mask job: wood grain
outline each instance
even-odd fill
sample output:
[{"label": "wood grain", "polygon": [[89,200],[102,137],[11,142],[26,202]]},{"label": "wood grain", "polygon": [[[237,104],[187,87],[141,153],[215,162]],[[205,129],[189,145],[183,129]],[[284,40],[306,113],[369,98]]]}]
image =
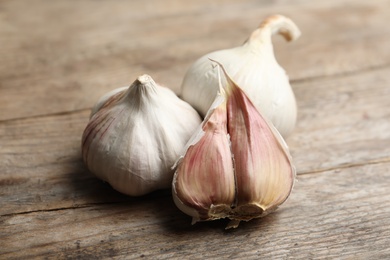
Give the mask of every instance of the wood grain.
[{"label": "wood grain", "polygon": [[50,114],[90,108],[102,94],[114,88],[128,85],[140,74],[148,73],[161,83],[178,92],[181,81],[188,66],[199,57],[213,50],[238,46],[246,39],[251,31],[269,14],[282,13],[292,18],[302,30],[304,36],[294,44],[287,44],[275,36],[275,47],[278,59],[293,80],[335,75],[390,65],[390,41],[387,36],[390,32],[389,28],[382,23],[390,14],[390,3],[384,0],[368,1],[328,1],[324,3],[301,1],[296,5],[285,2],[277,2],[273,4],[251,0],[237,2],[231,1],[216,1],[213,5],[201,0],[189,4],[173,0],[161,2],[153,1],[146,5],[141,1],[119,2],[85,0],[75,5],[60,1],[35,0],[26,10],[25,0],[13,1],[0,2],[1,21],[0,38],[2,42],[0,72],[0,102],[6,108],[0,111],[0,120]]},{"label": "wood grain", "polygon": [[[390,135],[390,110],[387,105],[390,98],[389,77],[390,69],[381,69],[363,73],[357,76],[346,76],[313,80],[295,84],[295,89],[299,105],[299,123],[295,132],[287,141],[289,145],[298,174],[315,172],[381,161],[390,161],[390,149],[389,145]],[[2,123],[0,130],[0,142],[2,146],[0,153],[3,162],[0,166],[0,182],[3,186],[2,197],[9,202],[0,209],[2,214],[68,207],[87,204],[114,201],[112,195],[96,196],[102,191],[109,190],[108,186],[97,180],[87,171],[82,161],[80,151],[82,133],[88,121],[89,111],[84,111],[68,114],[17,120]]]},{"label": "wood grain", "polygon": [[[390,223],[390,106],[390,30],[386,23],[390,14],[390,2],[386,0],[274,1],[243,0],[185,1],[172,0],[92,1],[4,0],[0,4],[0,259],[290,259],[389,259]],[[188,66],[197,58],[210,51],[240,45],[265,16],[276,13],[284,14],[292,18],[304,33],[295,43],[286,43],[279,37],[274,37],[276,56],[291,78],[299,109],[298,125],[287,141],[299,176],[290,199],[276,212],[264,218],[240,224],[238,229],[225,231],[226,220],[190,225],[190,219],[174,206],[169,189],[138,198],[133,198],[120,194],[88,172],[81,159],[80,148],[81,135],[87,123],[91,107],[103,93],[116,87],[128,85],[140,74],[147,73],[178,93],[181,80]]]},{"label": "wood grain", "polygon": [[287,140],[295,162],[300,173],[312,172],[374,161],[390,161],[390,155],[390,112],[389,103],[390,97],[389,78],[390,68],[385,68],[360,73],[356,75],[329,78],[317,80],[312,80],[293,85],[299,105],[299,111],[298,124],[294,134]]},{"label": "wood grain", "polygon": [[126,202],[78,208],[34,212],[1,217],[0,233],[3,243],[0,252],[3,258],[16,259],[27,255],[32,258],[41,258],[56,259],[60,258],[83,259],[99,257],[116,259],[145,257],[149,259],[165,259],[180,258],[203,259],[207,258],[264,259],[312,259],[367,259],[384,259],[390,257],[388,242],[390,235],[389,229],[383,227],[390,219],[390,197],[389,191],[390,163],[385,163],[353,167],[314,174],[300,175],[291,197],[278,211],[264,218],[241,223],[239,229],[224,231],[225,221],[204,222],[190,226],[190,218],[178,211],[167,194],[163,194]]}]

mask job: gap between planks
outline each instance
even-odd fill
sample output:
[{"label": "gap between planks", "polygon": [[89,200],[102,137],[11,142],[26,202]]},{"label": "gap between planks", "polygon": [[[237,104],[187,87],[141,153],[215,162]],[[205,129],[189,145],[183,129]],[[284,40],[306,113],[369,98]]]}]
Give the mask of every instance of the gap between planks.
[{"label": "gap between planks", "polygon": [[[0,217],[10,217],[14,216],[31,214],[41,212],[51,212],[67,210],[74,210],[94,207],[95,206],[108,205],[112,205],[128,203],[130,200],[135,198],[129,196],[129,200],[119,201],[106,202],[94,203],[77,204],[70,207],[63,207],[47,209],[26,211],[23,212],[11,213],[0,215]],[[310,171],[297,173],[297,178],[304,175],[306,176],[312,174],[319,174],[332,171],[339,171],[344,169],[357,167],[361,167],[369,165],[373,165],[390,163],[390,157],[386,158],[383,158],[375,160],[368,161],[360,163],[341,165],[338,167],[332,167],[320,169],[315,169]],[[161,190],[148,195],[147,195],[142,198],[143,199],[150,197],[154,197],[152,195],[158,193],[160,197],[166,197],[171,195],[165,190]]]},{"label": "gap between planks", "polygon": [[344,169],[349,168],[358,167],[368,165],[373,165],[385,163],[390,163],[390,157],[386,157],[388,158],[382,158],[374,160],[370,160],[363,162],[340,165],[337,167],[331,167],[318,169],[314,169],[309,171],[305,171],[297,173],[298,176],[313,174],[321,173],[329,171],[335,171]]},{"label": "gap between planks", "polygon": [[[363,73],[375,71],[385,69],[390,67],[390,63],[369,67],[354,71],[346,71],[341,73],[337,73],[330,75],[324,75],[304,78],[291,80],[290,81],[291,84],[311,82],[314,82],[326,79],[347,77]],[[0,124],[5,123],[13,122],[15,121],[28,119],[39,118],[50,117],[55,116],[70,115],[78,113],[85,112],[92,109],[90,108],[92,107],[79,109],[60,112],[37,115],[24,117],[19,117],[10,119],[0,120]]]}]

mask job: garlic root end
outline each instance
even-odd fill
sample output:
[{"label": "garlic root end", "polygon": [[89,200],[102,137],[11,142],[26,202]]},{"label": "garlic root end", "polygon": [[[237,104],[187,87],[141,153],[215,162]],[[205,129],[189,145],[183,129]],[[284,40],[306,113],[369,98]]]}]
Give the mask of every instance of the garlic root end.
[{"label": "garlic root end", "polygon": [[240,220],[239,220],[233,219],[235,220],[230,220],[228,224],[225,229],[225,230],[229,229],[236,228],[239,226]]}]

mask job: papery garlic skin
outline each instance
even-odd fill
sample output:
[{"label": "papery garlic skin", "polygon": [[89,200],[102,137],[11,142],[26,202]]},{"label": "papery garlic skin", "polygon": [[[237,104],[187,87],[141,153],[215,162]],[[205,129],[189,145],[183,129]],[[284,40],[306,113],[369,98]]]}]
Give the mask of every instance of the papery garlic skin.
[{"label": "papery garlic skin", "polygon": [[130,87],[125,86],[127,87],[123,87],[117,88],[103,95],[94,106],[91,110],[90,117],[91,119],[96,112],[100,110],[103,105],[108,105],[106,104],[109,100],[113,101],[117,99],[116,95],[120,96],[120,95],[124,94],[125,90],[126,90]]},{"label": "papery garlic skin", "polygon": [[206,119],[202,125],[202,136],[196,143],[190,146],[186,152],[185,156],[180,163],[174,177],[173,184],[174,201],[181,210],[193,217],[193,222],[223,218],[230,212],[231,208],[235,201],[235,179],[232,159],[230,149],[230,141],[227,132],[227,124],[226,101],[215,108],[209,118]]},{"label": "papery garlic skin", "polygon": [[137,78],[131,86],[125,90],[112,92],[110,97],[106,97],[106,102],[98,103],[99,108],[92,116],[83,134],[82,141],[82,152],[83,158],[89,170],[99,178],[109,183],[115,189],[125,194],[133,196],[140,196],[159,189],[169,188],[171,184],[173,175],[172,166],[194,131],[201,122],[199,115],[191,106],[177,97],[170,89],[160,86],[148,75],[144,75]]},{"label": "papery garlic skin", "polygon": [[290,194],[293,187],[295,176],[295,169],[292,165],[291,158],[286,144],[272,124],[264,118],[241,89],[225,73],[229,85],[228,89],[231,93],[228,97],[227,107],[228,123],[228,130],[231,140],[231,149],[234,156],[234,162],[237,190],[235,207],[232,211],[231,219],[242,220],[249,220],[253,218],[263,216],[273,211],[287,199]]},{"label": "papery garlic skin", "polygon": [[[227,228],[237,227],[240,221],[245,221],[264,216],[273,211],[289,197],[295,180],[295,171],[288,148],[282,137],[272,123],[261,114],[244,92],[229,76],[224,69],[224,82],[219,79],[220,92],[202,124],[202,129],[198,129],[187,148],[184,157],[179,161],[172,185],[173,197],[176,205],[185,213],[193,217],[193,222],[223,218],[228,218],[232,220]],[[221,205],[217,215],[212,214],[216,205]],[[218,131],[209,126],[209,122],[219,126]],[[230,145],[226,146],[226,139],[230,139]],[[223,102],[217,102],[223,96]],[[207,151],[202,147],[211,147]],[[234,178],[231,178],[232,166]],[[234,179],[234,193],[232,185]],[[217,182],[221,185],[212,185]],[[228,202],[223,198],[229,198]],[[222,65],[218,64],[223,69]]]},{"label": "papery garlic skin", "polygon": [[293,130],[295,126],[297,115],[297,107],[295,97],[285,71],[276,61],[271,40],[271,36],[276,33],[283,35],[286,40],[295,40],[300,36],[300,32],[296,25],[289,19],[280,15],[273,15],[264,20],[258,28],[254,30],[249,38],[242,46],[213,52],[205,55],[199,59],[190,67],[185,76],[182,83],[180,97],[190,104],[203,116],[207,113],[218,91],[219,87],[218,82],[217,69],[212,67],[210,59],[216,60],[223,64],[227,72],[232,78],[244,91],[254,104],[274,125],[282,135],[283,137],[287,137]]}]

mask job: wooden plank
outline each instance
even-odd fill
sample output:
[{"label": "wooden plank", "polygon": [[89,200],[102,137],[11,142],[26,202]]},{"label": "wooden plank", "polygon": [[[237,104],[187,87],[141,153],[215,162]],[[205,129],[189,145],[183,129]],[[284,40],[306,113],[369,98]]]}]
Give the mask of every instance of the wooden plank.
[{"label": "wooden plank", "polygon": [[38,0],[33,3],[24,0],[14,1],[1,1],[0,6],[0,37],[1,41],[0,56],[0,104],[4,105],[0,113],[0,120],[6,120],[90,108],[102,94],[114,88],[129,85],[139,74],[150,73],[157,81],[177,91],[186,69],[198,57],[210,51],[240,45],[263,18],[272,13],[282,13],[290,17],[301,27],[304,37],[294,44],[287,44],[275,37],[275,46],[278,58],[293,80],[347,73],[376,67],[387,66],[390,62],[390,29],[382,24],[389,17],[390,5],[387,0],[365,1],[327,1],[323,3],[300,1],[293,4],[278,1],[271,3],[252,0],[240,1],[215,1],[213,5],[205,1],[195,1],[190,4],[173,0],[161,2],[149,0],[147,6],[141,1],[121,2],[84,0],[75,5],[65,1],[50,1]]},{"label": "wooden plank", "polygon": [[144,257],[148,259],[206,259],[225,258],[244,259],[352,259],[386,259],[390,257],[390,249],[388,245],[390,234],[388,227],[390,223],[390,196],[389,192],[390,162],[354,167],[314,174],[301,175],[289,200],[276,212],[264,218],[240,224],[239,228],[235,230],[223,231],[226,221],[217,221],[190,225],[190,218],[181,213],[175,206],[167,194],[134,200],[127,202],[62,210],[44,211],[4,216],[0,217],[0,236],[2,243],[0,250],[0,256],[5,259],[36,258],[56,259],[61,258],[82,259],[95,258],[111,258],[115,259]]},{"label": "wooden plank", "polygon": [[[0,1],[0,259],[114,258],[181,259],[227,259],[390,259],[389,239],[390,203],[389,185],[390,165],[390,77],[390,29],[384,25],[390,15],[389,0],[297,1],[218,0],[212,2],[204,0],[185,2],[174,0],[95,1],[91,0],[78,1],[76,5],[63,0]],[[282,13],[292,18],[303,31],[303,37],[295,43],[287,44],[278,36],[274,40],[278,59],[291,77],[299,106],[298,126],[288,141],[299,175],[291,197],[277,212],[261,219],[241,224],[237,230],[224,231],[226,220],[190,225],[190,219],[174,206],[169,189],[138,198],[132,198],[120,194],[88,173],[81,159],[80,150],[81,134],[88,120],[89,108],[105,92],[116,87],[130,84],[138,74],[149,73],[158,81],[177,91],[185,70],[199,56],[213,50],[239,45],[263,17],[274,13]]]},{"label": "wooden plank", "polygon": [[[313,80],[294,84],[299,103],[299,116],[297,129],[287,141],[299,174],[380,161],[390,161],[390,111],[388,104],[390,97],[390,67],[355,75]],[[31,211],[84,206],[89,204],[128,200],[126,196],[120,196],[88,173],[81,159],[80,150],[81,135],[88,121],[89,111],[82,111],[76,113],[0,122],[0,182],[1,186],[0,193],[4,205],[0,209],[0,215],[20,213]]]},{"label": "wooden plank", "polygon": [[121,196],[109,186],[88,173],[82,161],[80,148],[82,132],[87,123],[89,112],[82,112],[69,115],[21,120],[10,123],[6,123],[0,126],[1,159],[0,168],[0,194],[3,204],[0,210],[1,214],[8,214],[54,208],[76,207],[81,204],[126,200],[126,196]]},{"label": "wooden plank", "polygon": [[300,173],[317,171],[373,161],[390,161],[390,110],[389,103],[390,97],[389,78],[390,68],[384,68],[354,75],[330,78],[320,80],[303,82],[294,86],[298,102],[299,114],[297,127],[295,131],[287,141],[298,169]]}]

